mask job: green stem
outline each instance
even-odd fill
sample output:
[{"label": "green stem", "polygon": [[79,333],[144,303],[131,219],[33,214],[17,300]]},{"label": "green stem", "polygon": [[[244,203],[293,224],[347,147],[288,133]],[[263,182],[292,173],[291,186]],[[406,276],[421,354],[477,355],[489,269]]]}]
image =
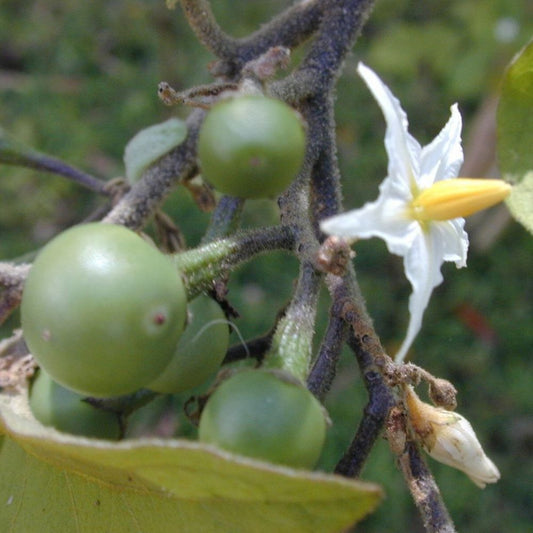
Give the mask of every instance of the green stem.
[{"label": "green stem", "polygon": [[189,300],[203,291],[212,290],[215,279],[225,276],[233,269],[261,253],[274,250],[291,250],[294,246],[294,236],[291,228],[284,226],[276,226],[251,231],[244,233],[239,233],[223,239],[217,239],[199,247],[185,252],[178,253],[172,256],[175,264],[183,276]]},{"label": "green stem", "polygon": [[320,286],[321,274],[316,271],[310,262],[303,262],[301,268],[300,275],[294,296],[285,314],[280,320],[273,337],[271,347],[265,358],[263,367],[281,369],[289,373],[303,383],[305,383],[309,371],[312,355],[312,347],[319,290]]}]

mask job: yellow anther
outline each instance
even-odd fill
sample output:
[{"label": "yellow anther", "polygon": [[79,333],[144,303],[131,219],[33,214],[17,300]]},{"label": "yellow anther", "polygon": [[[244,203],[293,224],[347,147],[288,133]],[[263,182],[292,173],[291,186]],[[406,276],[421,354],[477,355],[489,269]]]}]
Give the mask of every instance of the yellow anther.
[{"label": "yellow anther", "polygon": [[427,189],[420,192],[411,203],[412,217],[420,221],[429,221],[433,220],[440,221],[464,217],[497,204],[507,197],[511,189],[510,184],[498,179],[483,179],[457,178],[437,182]]}]

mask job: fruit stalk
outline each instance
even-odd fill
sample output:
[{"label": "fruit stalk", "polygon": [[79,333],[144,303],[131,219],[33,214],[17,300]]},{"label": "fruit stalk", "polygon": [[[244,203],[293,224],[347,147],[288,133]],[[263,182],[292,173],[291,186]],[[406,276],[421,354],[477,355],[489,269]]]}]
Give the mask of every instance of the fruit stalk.
[{"label": "fruit stalk", "polygon": [[183,276],[189,300],[201,292],[213,288],[213,280],[223,276],[236,267],[261,253],[278,249],[291,250],[294,245],[294,237],[290,227],[284,226],[275,226],[238,234],[222,239],[215,240],[195,249],[173,255],[173,261]]},{"label": "fruit stalk", "polygon": [[310,262],[303,262],[296,290],[292,300],[284,316],[280,319],[272,340],[271,348],[267,353],[263,364],[263,368],[274,368],[286,371],[305,384],[312,356],[312,345],[321,275],[314,268]]}]

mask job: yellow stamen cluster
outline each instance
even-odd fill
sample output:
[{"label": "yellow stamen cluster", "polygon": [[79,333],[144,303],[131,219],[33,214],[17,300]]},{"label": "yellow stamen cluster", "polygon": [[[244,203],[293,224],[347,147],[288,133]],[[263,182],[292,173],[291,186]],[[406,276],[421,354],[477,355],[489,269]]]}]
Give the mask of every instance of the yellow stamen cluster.
[{"label": "yellow stamen cluster", "polygon": [[502,180],[494,179],[483,179],[457,178],[437,182],[427,189],[420,192],[411,203],[411,213],[413,218],[421,222],[434,220],[438,221],[449,220],[461,217],[465,217],[494,205],[506,198],[510,192],[511,186]]}]

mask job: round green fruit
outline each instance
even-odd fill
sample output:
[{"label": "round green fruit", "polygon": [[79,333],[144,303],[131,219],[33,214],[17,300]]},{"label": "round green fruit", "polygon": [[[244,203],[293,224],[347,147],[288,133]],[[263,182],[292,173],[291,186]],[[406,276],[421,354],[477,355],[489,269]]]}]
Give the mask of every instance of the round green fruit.
[{"label": "round green fruit", "polygon": [[250,95],[224,100],[214,105],[207,115],[202,125],[199,136],[198,153],[203,176],[221,193],[244,198],[274,197],[283,192],[295,177],[303,162],[305,151],[305,133],[297,113],[290,107],[280,100],[258,95]]},{"label": "round green fruit", "polygon": [[226,318],[220,306],[212,299],[206,296],[199,296],[190,303],[188,307],[189,322],[178,343],[172,359],[161,375],[160,375],[146,387],[157,392],[171,394],[190,389],[205,382],[219,367],[226,353],[229,342],[229,330]]},{"label": "round green fruit", "polygon": [[326,419],[321,405],[309,391],[301,386],[281,379],[271,372],[260,370],[245,370],[234,375],[218,387],[209,399],[202,413],[199,426],[199,440],[205,443],[210,443],[231,452],[287,466],[310,469],[314,467],[321,453],[326,433]]},{"label": "round green fruit", "polygon": [[50,241],[42,250],[32,267],[24,288],[21,306],[21,319],[25,340],[38,363],[60,384],[81,394],[104,397],[131,393],[142,387],[161,373],[170,360],[185,323],[186,315],[186,295],[180,275],[170,260],[132,231],[117,225],[93,223],[71,228]]},{"label": "round green fruit", "polygon": [[44,425],[53,427],[61,431],[82,436],[117,440],[120,434],[120,427],[117,415],[109,412],[98,409],[84,401],[84,397],[63,387],[54,381],[46,372],[41,369],[33,381],[30,392],[30,408],[35,418]]}]

